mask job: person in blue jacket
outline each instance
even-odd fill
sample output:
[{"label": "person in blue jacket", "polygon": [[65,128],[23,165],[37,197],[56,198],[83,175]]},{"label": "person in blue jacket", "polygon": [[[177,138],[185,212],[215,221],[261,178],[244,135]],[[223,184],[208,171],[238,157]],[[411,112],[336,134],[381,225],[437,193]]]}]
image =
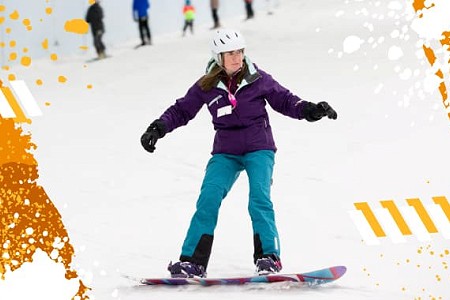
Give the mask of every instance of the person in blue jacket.
[{"label": "person in blue jacket", "polygon": [[150,9],[150,4],[149,0],[133,0],[133,17],[136,22],[138,22],[138,26],[141,40],[141,45],[151,45],[152,43],[151,38],[151,34],[148,22],[149,17],[148,13],[149,7]]},{"label": "person in blue jacket", "polygon": [[276,111],[291,118],[313,122],[325,117],[336,119],[338,113],[326,102],[313,103],[303,100],[278,83],[273,77],[256,66],[244,53],[246,46],[244,38],[238,31],[227,29],[219,29],[215,33],[211,42],[212,58],[208,63],[207,72],[189,89],[184,97],[180,98],[149,126],[141,138],[142,147],[149,152],[154,152],[157,140],[179,127],[185,125],[194,118],[202,107],[206,106],[212,116],[212,122],[216,132],[213,144],[212,156],[209,160],[194,214],[181,250],[180,260],[174,264],[170,263],[168,267],[172,277],[206,277],[206,271],[211,252],[216,224],[221,203],[242,171],[246,171],[249,181],[249,199],[248,208],[252,223],[254,247],[253,258],[257,274],[267,274],[279,272],[282,268],[280,257],[280,245],[270,193],[276,148],[268,115],[266,104]]}]

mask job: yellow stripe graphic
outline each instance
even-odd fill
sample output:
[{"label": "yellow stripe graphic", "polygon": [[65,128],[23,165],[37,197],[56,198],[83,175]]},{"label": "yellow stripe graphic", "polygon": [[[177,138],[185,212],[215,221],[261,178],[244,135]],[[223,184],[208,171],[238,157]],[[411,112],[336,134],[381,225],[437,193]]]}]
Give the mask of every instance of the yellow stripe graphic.
[{"label": "yellow stripe graphic", "polygon": [[374,214],[367,202],[362,202],[358,203],[353,203],[356,208],[356,209],[361,210],[367,221],[371,227],[373,231],[377,237],[386,237],[386,235],[380,224]]},{"label": "yellow stripe graphic", "polygon": [[411,235],[412,233],[409,227],[405,221],[394,201],[390,200],[386,200],[384,201],[380,201],[381,205],[388,210],[392,217],[396,223],[399,229],[403,235]]},{"label": "yellow stripe graphic", "polygon": [[15,114],[16,116],[14,119],[15,122],[22,123],[31,123],[31,119],[28,119],[22,110],[20,106],[11,91],[8,87],[0,86],[1,91],[4,95]]},{"label": "yellow stripe graphic", "polygon": [[442,196],[435,196],[437,197],[432,197],[434,202],[435,203],[439,205],[447,217],[447,218],[450,223],[450,205],[446,197]]},{"label": "yellow stripe graphic", "polygon": [[22,80],[15,80],[10,82],[10,84],[17,98],[22,106],[30,117],[43,115],[36,101],[31,92],[24,81]]},{"label": "yellow stripe graphic", "polygon": [[7,118],[15,118],[16,116],[14,112],[10,106],[6,98],[2,92],[0,92],[0,116],[6,119]]},{"label": "yellow stripe graphic", "polygon": [[421,220],[424,225],[429,233],[437,233],[438,231],[430,216],[429,215],[421,201],[417,198],[413,198],[411,199],[406,199],[407,203],[415,209]]},{"label": "yellow stripe graphic", "polygon": [[406,199],[407,206],[399,206],[392,200],[385,200],[379,201],[382,208],[373,210],[371,208],[367,202],[363,202],[353,203],[358,211],[349,211],[349,214],[367,245],[375,245],[377,239],[388,236],[393,243],[401,243],[407,240],[403,237],[413,235],[421,242],[432,240],[431,234],[439,233],[446,239],[450,239],[450,204],[446,197],[442,196],[431,197],[435,203],[425,206],[419,198],[412,198]]}]

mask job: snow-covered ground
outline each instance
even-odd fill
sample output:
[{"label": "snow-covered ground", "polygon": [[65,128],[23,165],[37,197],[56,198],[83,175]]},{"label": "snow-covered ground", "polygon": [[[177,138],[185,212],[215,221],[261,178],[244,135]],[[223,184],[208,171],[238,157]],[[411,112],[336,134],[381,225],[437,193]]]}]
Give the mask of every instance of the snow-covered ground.
[{"label": "snow-covered ground", "polygon": [[[39,181],[61,214],[76,252],[75,266],[84,282],[92,288],[91,299],[297,299],[450,299],[448,242],[441,233],[431,234],[429,241],[420,241],[414,236],[407,237],[405,243],[394,243],[388,238],[380,239],[380,245],[367,246],[349,215],[356,202],[367,202],[373,209],[381,208],[379,201],[393,199],[398,207],[407,207],[406,198],[420,198],[425,205],[431,205],[433,196],[450,196],[449,173],[450,123],[417,33],[409,28],[414,21],[412,5],[405,1],[347,1],[333,0],[311,1],[284,0],[272,16],[258,10],[255,20],[243,22],[242,16],[226,19],[225,24],[243,31],[248,45],[246,52],[254,62],[299,96],[312,102],[327,101],[338,111],[338,121],[323,120],[315,123],[293,120],[270,111],[271,122],[278,148],[272,193],[281,241],[284,272],[307,271],[333,265],[346,265],[348,273],[335,283],[315,289],[302,289],[282,284],[240,287],[191,287],[169,288],[138,287],[119,276],[123,274],[154,277],[167,276],[166,267],[170,260],[177,260],[195,204],[206,164],[209,158],[214,134],[207,109],[203,109],[190,124],[169,134],[158,142],[156,152],[150,155],[140,147],[140,137],[146,127],[189,88],[202,74],[209,56],[208,42],[211,35],[208,25],[198,26],[194,36],[180,37],[180,32],[159,35],[153,46],[133,50],[136,40],[110,47],[111,58],[87,64],[87,55],[64,57],[55,62],[34,60],[31,68],[15,67],[12,72],[29,84],[44,114],[27,127],[39,148],[34,152],[39,165]],[[251,226],[247,211],[247,180],[244,172],[223,203],[208,271],[209,277],[249,275],[253,272]],[[46,275],[52,268],[43,263],[39,278],[30,276],[33,281],[56,288]],[[66,84],[59,83],[57,79],[61,75],[67,78]],[[32,84],[39,78],[45,83],[40,86]]]}]

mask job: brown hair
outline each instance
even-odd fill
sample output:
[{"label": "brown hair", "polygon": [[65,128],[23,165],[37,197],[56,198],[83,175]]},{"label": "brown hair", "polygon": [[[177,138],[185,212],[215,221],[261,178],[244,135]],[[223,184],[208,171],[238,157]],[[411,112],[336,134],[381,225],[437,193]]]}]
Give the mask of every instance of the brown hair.
[{"label": "brown hair", "polygon": [[[215,64],[213,68],[205,75],[199,79],[199,84],[202,90],[206,92],[209,91],[218,84],[218,82],[222,80],[226,80],[228,76],[227,75],[223,68],[217,64]],[[247,66],[245,61],[244,60],[243,66],[237,77],[237,82],[239,85],[242,81],[244,77],[247,72]]]}]

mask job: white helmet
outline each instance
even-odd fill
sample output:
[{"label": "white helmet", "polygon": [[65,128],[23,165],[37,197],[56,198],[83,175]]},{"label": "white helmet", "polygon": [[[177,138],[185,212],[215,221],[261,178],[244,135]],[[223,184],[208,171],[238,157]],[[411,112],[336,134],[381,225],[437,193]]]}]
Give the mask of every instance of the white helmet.
[{"label": "white helmet", "polygon": [[217,29],[211,41],[211,47],[212,55],[216,62],[220,65],[222,64],[221,53],[235,50],[244,49],[246,46],[245,40],[241,33],[235,30],[229,29]]}]

